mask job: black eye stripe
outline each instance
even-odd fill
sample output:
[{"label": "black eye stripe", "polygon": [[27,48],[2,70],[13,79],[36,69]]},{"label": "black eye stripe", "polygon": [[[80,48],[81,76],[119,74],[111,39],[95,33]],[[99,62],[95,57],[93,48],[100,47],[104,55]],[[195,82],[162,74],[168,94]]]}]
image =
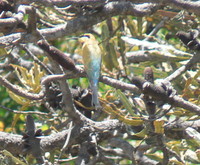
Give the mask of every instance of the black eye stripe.
[{"label": "black eye stripe", "polygon": [[79,37],[85,37],[90,38],[90,35],[82,35]]}]

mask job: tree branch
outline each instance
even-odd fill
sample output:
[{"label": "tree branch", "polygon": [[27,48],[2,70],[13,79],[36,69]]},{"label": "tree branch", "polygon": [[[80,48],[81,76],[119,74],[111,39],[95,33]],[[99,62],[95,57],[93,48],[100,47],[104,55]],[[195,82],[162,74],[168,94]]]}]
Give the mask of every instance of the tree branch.
[{"label": "tree branch", "polygon": [[188,110],[197,114],[200,114],[200,107],[188,101],[186,101],[182,98],[176,95],[174,96],[169,96],[165,90],[160,86],[151,84],[152,83],[147,82],[144,80],[137,77],[135,77],[132,79],[132,83],[136,85],[141,91],[142,89],[142,93],[146,94],[153,97],[155,100],[159,101],[163,101],[172,105],[173,106],[180,107]]},{"label": "tree branch", "polygon": [[[138,6],[129,2],[110,2],[112,3],[107,3],[101,10],[100,12],[95,13],[95,18],[94,15],[86,15],[78,17],[75,19],[69,21],[65,24],[60,25],[54,28],[48,28],[40,30],[39,31],[40,34],[46,38],[44,39],[51,40],[56,39],[64,36],[71,35],[75,33],[80,32],[87,31],[88,28],[113,16],[118,15],[125,15],[144,16],[150,14],[156,11],[157,9],[155,5],[151,4],[140,5]],[[0,47],[4,47],[11,43],[20,39],[24,33],[17,33],[6,36],[0,37]],[[32,38],[30,34],[27,36],[23,36],[23,42],[35,42],[39,39],[35,36],[32,36]]]}]

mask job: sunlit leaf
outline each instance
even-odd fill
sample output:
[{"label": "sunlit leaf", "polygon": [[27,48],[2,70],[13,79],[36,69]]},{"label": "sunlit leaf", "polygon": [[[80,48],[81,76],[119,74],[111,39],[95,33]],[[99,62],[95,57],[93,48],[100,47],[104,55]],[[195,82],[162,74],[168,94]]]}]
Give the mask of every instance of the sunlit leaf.
[{"label": "sunlit leaf", "polygon": [[109,44],[109,49],[108,53],[111,55],[111,59],[115,68],[119,68],[119,63],[118,63],[116,51],[114,46],[114,42],[112,42],[113,38]]},{"label": "sunlit leaf", "polygon": [[198,158],[195,152],[189,149],[185,152],[184,156],[185,154],[185,160],[189,161],[196,164],[200,164],[200,161],[198,161]]},{"label": "sunlit leaf", "polygon": [[164,122],[166,121],[162,120],[156,120],[152,123],[154,123],[155,133],[162,134],[164,134]]},{"label": "sunlit leaf", "polygon": [[146,21],[144,21],[142,25],[142,34],[146,33],[147,27],[148,22]]},{"label": "sunlit leaf", "polygon": [[19,96],[12,92],[8,90],[9,96],[15,101],[19,104],[22,105],[28,105],[32,102],[31,101],[23,97]]},{"label": "sunlit leaf", "polygon": [[142,125],[144,122],[141,117],[133,117],[127,118],[125,114],[124,114],[118,109],[117,108],[114,104],[108,102],[108,101],[101,99],[101,104],[103,108],[103,111],[110,115],[113,118],[115,118],[129,125],[136,126]]},{"label": "sunlit leaf", "polygon": [[178,165],[185,165],[185,164],[175,159],[170,159],[169,162],[169,164]]},{"label": "sunlit leaf", "polygon": [[[29,70],[26,69],[26,68],[16,65],[11,64],[11,65],[15,70],[19,80],[21,83],[25,88],[24,90],[23,87],[17,87],[28,92],[35,93],[39,93],[41,89],[41,85],[40,83],[41,79],[44,75],[45,73],[42,71],[41,70],[39,65],[35,63],[34,63],[33,67]],[[10,97],[14,100],[19,104],[24,105],[30,105],[31,101],[27,99],[17,95],[12,92],[8,90],[9,92]]]},{"label": "sunlit leaf", "polygon": [[14,68],[19,80],[23,86],[25,86],[28,90],[29,88],[28,83],[29,79],[28,70],[25,68],[17,65],[11,64],[10,65]]},{"label": "sunlit leaf", "polygon": [[184,52],[174,48],[172,45],[168,45],[160,44],[156,42],[152,42],[141,40],[138,39],[125,36],[120,37],[123,39],[121,40],[123,40],[129,44],[133,46],[138,46],[147,47],[148,49],[159,50],[161,52],[165,52],[166,54],[166,52],[170,53],[171,57],[173,54],[173,53],[181,55],[189,56],[193,56],[191,54]]},{"label": "sunlit leaf", "polygon": [[146,154],[148,153],[144,154],[149,158],[157,161],[162,162],[163,158],[163,156],[159,154],[155,153],[149,154],[151,153]]},{"label": "sunlit leaf", "polygon": [[200,149],[197,149],[195,152],[199,161],[200,161]]},{"label": "sunlit leaf", "polygon": [[[11,128],[14,129],[17,122],[22,114],[16,114],[15,113],[14,118],[12,122]],[[28,103],[27,105],[23,105],[19,110],[19,111],[23,111],[28,110],[26,109],[30,106]]]},{"label": "sunlit leaf", "polygon": [[127,26],[132,36],[136,36],[138,31],[137,20],[134,20],[132,16],[127,16],[126,22],[127,24]]},{"label": "sunlit leaf", "polygon": [[0,48],[0,57],[8,54],[5,48]]},{"label": "sunlit leaf", "polygon": [[134,113],[133,109],[133,105],[132,104],[124,94],[118,89],[117,91],[116,89],[117,94],[120,98],[120,99],[122,102],[124,106],[133,117],[134,117],[138,116]]},{"label": "sunlit leaf", "polygon": [[3,122],[1,120],[0,122],[0,131],[3,131],[5,126]]},{"label": "sunlit leaf", "polygon": [[44,124],[44,126],[43,124],[41,128],[42,130],[43,131],[50,129],[48,128],[50,127],[46,124]]},{"label": "sunlit leaf", "polygon": [[118,118],[118,119],[126,124],[134,126],[139,126],[143,124],[145,122],[139,117],[133,117],[129,119],[130,118],[127,118],[123,117],[123,119],[120,115]]},{"label": "sunlit leaf", "polygon": [[143,27],[142,29],[143,25],[143,17],[137,17],[137,23],[139,36],[142,36],[142,31]]},{"label": "sunlit leaf", "polygon": [[138,133],[134,133],[133,135],[138,137],[145,138],[147,135],[147,131],[145,127],[144,129],[143,129],[139,132]]},{"label": "sunlit leaf", "polygon": [[102,45],[103,55],[102,60],[103,58],[103,63],[106,67],[107,68],[108,68],[111,72],[113,68],[118,68],[119,64],[117,60],[116,50],[115,49],[114,44],[114,40],[110,40],[109,36],[110,36],[108,28],[106,24],[102,26]]},{"label": "sunlit leaf", "polygon": [[34,64],[30,70],[27,69],[23,67],[16,65],[11,64],[11,65],[15,70],[18,77],[18,78],[23,86],[26,87],[27,90],[34,93],[39,93],[40,89],[41,91],[41,86],[40,82],[42,77],[43,77],[45,73],[42,71],[41,70],[39,65],[35,63]]},{"label": "sunlit leaf", "polygon": [[187,140],[191,141],[190,142],[194,143],[194,145],[200,146],[200,133],[193,128],[192,127],[188,127],[187,129],[186,127],[186,132],[189,136],[190,137],[192,138]]},{"label": "sunlit leaf", "polygon": [[23,162],[12,154],[8,151],[7,150],[3,150],[1,153],[6,156],[11,158],[14,163],[14,164],[27,165],[27,164]]}]

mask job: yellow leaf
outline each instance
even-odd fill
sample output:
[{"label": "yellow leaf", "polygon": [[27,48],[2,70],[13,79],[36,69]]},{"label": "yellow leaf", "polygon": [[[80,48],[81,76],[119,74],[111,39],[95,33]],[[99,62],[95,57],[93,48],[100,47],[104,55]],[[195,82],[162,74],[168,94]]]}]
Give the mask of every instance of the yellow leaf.
[{"label": "yellow leaf", "polygon": [[144,122],[141,117],[134,117],[128,118],[118,109],[117,109],[115,105],[108,102],[106,100],[100,99],[102,104],[101,104],[103,108],[103,111],[110,115],[114,118],[116,118],[121,121],[125,123],[126,124],[134,126],[138,126],[143,124]]},{"label": "yellow leaf", "polygon": [[29,82],[28,84],[29,79],[28,74],[28,70],[25,68],[17,65],[11,64],[10,64],[15,70],[16,73],[18,78],[22,85],[26,87],[28,90],[29,88],[28,86]]},{"label": "yellow leaf", "polygon": [[42,125],[41,130],[42,128],[42,131],[48,130],[49,129],[49,125],[45,124],[46,125]]},{"label": "yellow leaf", "polygon": [[198,71],[194,77],[194,79],[198,79],[199,76],[200,78],[200,70],[198,70]]},{"label": "yellow leaf", "polygon": [[13,164],[27,165],[27,164],[23,162],[19,159],[13,155],[8,151],[7,150],[3,150],[1,153],[6,156],[11,158],[13,162]]},{"label": "yellow leaf", "polygon": [[41,78],[46,74],[42,71],[41,70],[40,65],[39,65],[35,63],[34,64],[34,68],[33,66],[34,72],[34,83],[35,87],[34,85],[34,91],[32,92],[39,93],[41,89],[41,84],[40,86]]},{"label": "yellow leaf", "polygon": [[4,124],[1,120],[0,123],[0,131],[4,131],[5,124],[4,126]]},{"label": "yellow leaf", "polygon": [[145,137],[147,134],[146,128],[143,129],[139,132],[132,135],[137,136],[142,138],[146,138]]},{"label": "yellow leaf", "polygon": [[144,122],[144,121],[140,119],[142,118],[137,117],[139,118],[135,117],[134,117],[130,119],[124,118],[125,117],[121,118],[119,116],[119,120],[120,120],[125,123],[129,125],[135,126],[139,126],[143,124]]},{"label": "yellow leaf", "polygon": [[28,105],[32,102],[31,101],[23,97],[19,96],[15,94],[9,90],[8,89],[9,96],[15,101],[19,104],[22,105]]},{"label": "yellow leaf", "polygon": [[133,105],[132,104],[128,99],[121,91],[122,90],[117,89],[119,90],[116,90],[117,94],[120,98],[120,99],[122,102],[124,106],[132,116],[137,117],[139,116],[135,114],[133,110]]},{"label": "yellow leaf", "polygon": [[142,27],[142,34],[146,33],[148,22],[146,21],[144,21]]},{"label": "yellow leaf", "polygon": [[8,54],[5,48],[0,48],[0,56],[3,56]]},{"label": "yellow leaf", "polygon": [[11,125],[12,131],[13,131],[18,120],[21,114],[15,114]]},{"label": "yellow leaf", "polygon": [[103,54],[102,59],[104,64],[108,70],[112,71],[113,68],[118,68],[119,65],[117,59],[116,51],[114,47],[114,40],[111,40],[109,43],[110,38],[108,37],[110,37],[110,33],[107,25],[105,24],[103,24],[102,27],[102,49]]},{"label": "yellow leaf", "polygon": [[167,115],[171,115],[180,116],[185,116],[187,113],[187,111],[183,109],[177,109],[177,110],[170,112],[167,113]]},{"label": "yellow leaf", "polygon": [[200,161],[200,149],[197,149],[195,152],[197,156],[199,161]]},{"label": "yellow leaf", "polygon": [[36,84],[40,84],[41,77],[40,66],[35,63],[34,64],[34,68],[33,66],[34,74],[34,79],[35,77],[34,82]]},{"label": "yellow leaf", "polygon": [[27,92],[38,93],[39,93],[41,89],[41,85],[40,83],[41,79],[44,75],[45,73],[42,71],[41,70],[39,65],[35,63],[34,64],[33,66],[29,71],[25,68],[17,65],[11,64],[11,65],[15,70],[19,80],[24,87],[29,91]]},{"label": "yellow leaf", "polygon": [[119,68],[119,63],[117,59],[117,56],[116,51],[114,47],[114,43],[113,42],[111,43],[110,41],[109,45],[108,54],[110,54],[112,63],[113,63],[113,65],[115,68]]},{"label": "yellow leaf", "polygon": [[[15,114],[14,117],[13,121],[11,125],[11,128],[14,129],[16,124],[18,120],[22,114]],[[30,105],[23,105],[20,109],[19,111],[25,111],[28,107]]]},{"label": "yellow leaf", "polygon": [[12,128],[11,127],[7,127],[6,129],[5,127],[5,132],[12,132]]},{"label": "yellow leaf", "polygon": [[132,18],[131,16],[127,16],[127,22],[126,20],[127,26],[132,36],[136,36],[138,32],[138,28],[137,21]]},{"label": "yellow leaf", "polygon": [[49,64],[49,59],[46,57],[43,58],[43,62],[45,65]]},{"label": "yellow leaf", "polygon": [[150,154],[145,154],[148,158],[159,161],[160,162],[164,161],[163,160],[163,156],[160,154],[158,154],[154,153],[156,154],[152,154],[148,153]]},{"label": "yellow leaf", "polygon": [[171,159],[169,162],[169,164],[180,165],[185,165],[185,164],[181,162],[174,159]]},{"label": "yellow leaf", "polygon": [[164,134],[164,122],[166,121],[162,120],[155,120],[154,123],[155,133]]}]

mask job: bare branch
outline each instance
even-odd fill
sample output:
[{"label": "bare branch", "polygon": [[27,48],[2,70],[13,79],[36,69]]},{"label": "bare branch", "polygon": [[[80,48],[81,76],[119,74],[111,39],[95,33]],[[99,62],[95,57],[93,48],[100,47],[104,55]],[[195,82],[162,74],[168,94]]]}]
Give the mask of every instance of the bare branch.
[{"label": "bare branch", "polygon": [[21,89],[15,85],[12,84],[6,79],[1,76],[0,77],[0,84],[4,86],[10,90],[14,93],[18,95],[26,98],[32,100],[39,100],[43,99],[45,95],[43,90],[40,90],[42,91],[38,94],[31,93],[27,91],[25,91]]},{"label": "bare branch", "polygon": [[188,110],[197,114],[200,114],[200,107],[188,101],[187,101],[180,97],[176,95],[174,96],[169,96],[165,90],[160,86],[156,85],[154,85],[148,82],[148,83],[144,80],[141,79],[137,77],[135,77],[132,79],[132,83],[136,85],[139,89],[141,89],[143,93],[151,96],[156,100],[161,100],[174,106],[183,108]]},{"label": "bare branch", "polygon": [[[84,138],[86,138],[89,133],[94,130],[100,133],[102,133],[105,135],[102,137],[110,137],[113,135],[113,131],[117,129],[118,130],[123,130],[124,128],[122,124],[119,121],[115,120],[110,120],[108,121],[96,122],[90,121],[93,123],[87,124],[86,122],[85,126],[79,125],[73,128],[71,137],[68,146],[70,146],[79,142],[80,141],[85,141]],[[24,145],[22,140],[22,136],[8,133],[0,132],[0,150],[1,150],[5,149],[14,154],[19,154],[17,155],[23,154],[27,154],[25,153],[24,152]],[[58,133],[54,133],[49,136],[38,136],[40,137],[37,137],[41,139],[40,144],[44,152],[51,151],[52,151],[59,148],[60,149],[62,148],[64,143],[65,143],[69,130],[66,130]]]},{"label": "bare branch", "polygon": [[195,55],[194,53],[194,56],[184,65],[179,68],[173,73],[169,76],[165,78],[165,81],[172,81],[174,80],[182,74],[188,70],[192,67],[199,62],[200,62],[200,55],[199,50],[198,53],[197,51]]},{"label": "bare branch", "polygon": [[118,89],[129,90],[136,93],[139,93],[139,91],[137,87],[135,85],[126,83],[119,80],[114,79],[106,76],[101,76],[100,79],[100,81],[106,84]]},{"label": "bare branch", "polygon": [[[149,14],[150,14],[156,11],[156,6],[152,4],[142,5],[138,6],[129,2],[122,2],[118,3],[114,2],[113,3],[109,3],[104,6],[101,10],[101,12],[99,12],[95,13],[95,17],[92,16],[94,15],[85,15],[69,21],[65,24],[64,25],[60,25],[54,28],[50,28],[39,30],[39,33],[43,36],[48,40],[56,39],[65,36],[73,34],[81,31],[85,31],[90,27],[91,27],[96,24],[105,20],[110,17],[121,14],[124,15],[128,15],[143,16]],[[22,38],[23,33],[15,33],[17,34],[12,34],[8,36],[0,37],[0,47],[3,47],[9,44]],[[30,34],[27,36],[23,36],[23,42],[35,42],[39,39],[35,36],[31,36]]]}]

